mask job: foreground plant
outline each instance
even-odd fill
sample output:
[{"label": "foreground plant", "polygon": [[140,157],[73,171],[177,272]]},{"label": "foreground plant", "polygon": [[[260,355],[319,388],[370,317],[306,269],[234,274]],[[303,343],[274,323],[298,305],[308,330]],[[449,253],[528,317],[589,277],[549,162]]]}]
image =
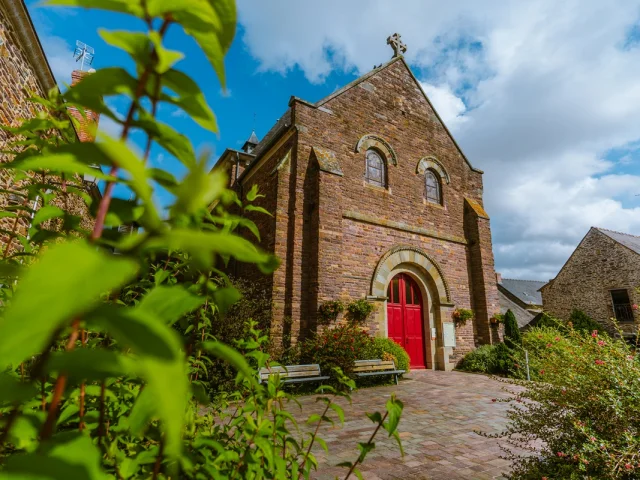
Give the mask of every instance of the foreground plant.
[{"label": "foreground plant", "polygon": [[637,352],[624,342],[598,333],[595,329],[589,335],[570,329],[565,337],[560,331],[549,328],[533,329],[525,334],[524,345],[532,354],[532,363],[538,382],[510,381],[525,388],[509,401],[514,403],[508,414],[509,422],[507,430],[495,437],[504,439],[511,448],[509,456],[515,466],[510,478],[519,479],[560,478],[635,479],[640,478],[640,365]]},{"label": "foreground plant", "polygon": [[[13,160],[0,166],[16,176],[11,194],[21,199],[2,215],[14,219],[12,230],[2,232],[13,241],[5,248],[0,266],[2,308],[0,326],[0,477],[5,478],[101,479],[106,478],[307,478],[316,464],[311,448],[322,440],[317,434],[303,438],[287,406],[288,396],[275,376],[266,386],[257,383],[257,370],[269,362],[264,346],[266,339],[250,323],[246,337],[238,346],[246,355],[212,337],[211,322],[239,298],[238,292],[219,269],[229,258],[257,265],[266,274],[277,268],[277,260],[234,231],[239,228],[259,237],[255,224],[229,212],[229,206],[250,209],[259,192],[253,187],[242,200],[228,188],[223,172],[209,172],[205,158],[196,158],[190,140],[155,118],[160,104],[167,103],[181,109],[203,128],[216,132],[215,118],[196,83],[174,66],[184,55],[164,45],[168,30],[180,28],[200,45],[224,85],[223,58],[235,33],[235,4],[230,0],[54,0],[50,3],[108,9],[138,17],[147,28],[147,32],[100,32],[106,42],[127,52],[136,63],[135,76],[120,68],[106,68],[87,76],[62,97],[53,91],[47,99],[32,99],[43,107],[40,116],[9,130],[16,135]],[[91,110],[115,120],[122,128],[118,139],[101,136],[96,143],[74,143],[74,118],[67,113],[70,106]],[[206,393],[207,366],[212,357],[228,363],[238,372],[235,390],[211,405]],[[183,163],[188,172],[180,182],[168,171],[146,166],[154,142]],[[103,196],[92,204],[81,180],[87,174],[106,182]],[[159,212],[152,197],[158,184],[175,196],[166,215]],[[124,94],[131,102],[123,119],[110,110],[104,98]],[[394,436],[402,404],[396,400],[387,406],[386,430]],[[127,142],[135,131],[147,135],[142,155],[135,153]],[[70,205],[82,201],[94,216],[91,226]],[[120,234],[115,227],[136,222],[142,229],[140,233]],[[131,201],[114,198],[115,186],[131,191]],[[330,398],[326,405],[342,419],[342,412]]]}]

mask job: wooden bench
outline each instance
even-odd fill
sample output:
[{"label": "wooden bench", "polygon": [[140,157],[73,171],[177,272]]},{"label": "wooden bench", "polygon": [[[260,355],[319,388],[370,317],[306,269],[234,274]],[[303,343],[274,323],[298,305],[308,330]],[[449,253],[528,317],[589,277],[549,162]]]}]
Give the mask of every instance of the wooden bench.
[{"label": "wooden bench", "polygon": [[394,375],[396,384],[398,384],[398,375],[405,373],[405,370],[397,370],[393,360],[385,361],[378,359],[374,359],[370,360],[355,360],[354,372],[357,377],[361,377],[381,375]]},{"label": "wooden bench", "polygon": [[260,383],[264,383],[268,382],[269,377],[277,374],[282,379],[283,383],[299,383],[315,381],[323,381],[329,379],[329,376],[322,376],[319,364],[310,364],[308,365],[273,366],[260,369],[259,374],[259,379]]}]

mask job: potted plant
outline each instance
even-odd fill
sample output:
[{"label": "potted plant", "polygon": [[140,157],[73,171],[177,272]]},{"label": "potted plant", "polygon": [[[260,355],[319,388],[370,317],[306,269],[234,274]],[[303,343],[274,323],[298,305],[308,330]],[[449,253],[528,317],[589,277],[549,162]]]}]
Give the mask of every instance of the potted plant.
[{"label": "potted plant", "polygon": [[474,318],[474,313],[471,309],[461,308],[456,308],[452,315],[456,326],[461,326],[465,325],[467,321]]},{"label": "potted plant", "polygon": [[375,309],[374,305],[369,302],[365,299],[360,299],[350,303],[346,306],[347,314],[349,320],[356,324],[363,323],[366,319],[373,311]]},{"label": "potted plant", "polygon": [[318,323],[322,325],[327,325],[333,322],[337,319],[338,315],[344,311],[344,305],[341,301],[337,300],[329,300],[331,301],[326,301],[321,304],[318,309]]},{"label": "potted plant", "polygon": [[504,322],[504,314],[499,313],[495,313],[490,319],[491,324],[496,325],[498,325]]}]

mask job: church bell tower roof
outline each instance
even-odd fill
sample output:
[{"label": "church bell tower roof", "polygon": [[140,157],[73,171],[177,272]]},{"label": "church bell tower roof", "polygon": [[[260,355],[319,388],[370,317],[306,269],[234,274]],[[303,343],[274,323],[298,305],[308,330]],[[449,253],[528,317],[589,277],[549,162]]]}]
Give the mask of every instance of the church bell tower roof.
[{"label": "church bell tower roof", "polygon": [[252,153],[252,152],[258,144],[259,140],[254,130],[251,134],[250,136],[243,145],[242,150],[247,153]]}]

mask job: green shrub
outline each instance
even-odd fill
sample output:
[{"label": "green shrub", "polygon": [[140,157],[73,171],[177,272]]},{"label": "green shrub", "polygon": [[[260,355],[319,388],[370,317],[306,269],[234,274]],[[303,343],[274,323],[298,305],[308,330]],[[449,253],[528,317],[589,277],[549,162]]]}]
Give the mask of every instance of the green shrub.
[{"label": "green shrub", "polygon": [[347,376],[352,373],[355,360],[363,359],[367,353],[373,351],[374,339],[364,331],[352,324],[341,324],[333,328],[327,328],[302,343],[299,349],[299,358],[301,363],[315,363],[319,364],[324,375],[333,375],[333,368],[339,367]]},{"label": "green shrub", "polygon": [[544,312],[536,322],[535,327],[544,327],[553,328],[560,331],[566,333],[566,325],[562,320],[555,317],[545,312]]},{"label": "green shrub", "polygon": [[389,338],[379,338],[375,337],[373,343],[373,349],[372,356],[370,353],[368,358],[362,358],[366,359],[380,358],[385,360],[384,355],[387,354],[392,355],[396,365],[396,368],[408,372],[410,371],[410,357],[404,348]]},{"label": "green shrub", "polygon": [[347,319],[352,322],[356,324],[362,324],[375,309],[374,305],[365,299],[359,299],[348,304],[346,308],[347,314]]},{"label": "green shrub", "polygon": [[524,384],[525,388],[508,401],[513,402],[508,414],[509,422],[506,431],[498,437],[507,441],[506,448],[522,445],[522,439],[527,439],[536,449],[535,453],[518,454],[512,459],[513,469],[510,479],[564,478],[569,479],[612,479],[629,480],[639,478],[640,426],[640,366],[637,353],[624,342],[596,333],[588,334],[573,330],[565,338],[550,329],[539,329],[525,334],[524,345],[534,353],[541,381]]},{"label": "green shrub", "polygon": [[495,346],[493,345],[483,345],[465,355],[458,365],[458,369],[459,369],[471,372],[489,373],[491,372]]},{"label": "green shrub", "polygon": [[597,322],[590,317],[584,312],[575,308],[571,313],[568,320],[572,325],[573,329],[585,333],[590,333],[594,331],[598,331],[600,333],[604,333],[603,327]]},{"label": "green shrub", "polygon": [[523,354],[519,350],[511,349],[504,342],[492,345],[483,345],[465,355],[458,365],[458,369],[473,372],[477,372],[505,376],[510,376],[516,378],[523,378],[524,374],[524,365]]},{"label": "green shrub", "polygon": [[522,338],[520,330],[515,316],[510,309],[505,312],[504,318],[504,335],[505,343],[512,347],[516,348],[522,344]]}]

